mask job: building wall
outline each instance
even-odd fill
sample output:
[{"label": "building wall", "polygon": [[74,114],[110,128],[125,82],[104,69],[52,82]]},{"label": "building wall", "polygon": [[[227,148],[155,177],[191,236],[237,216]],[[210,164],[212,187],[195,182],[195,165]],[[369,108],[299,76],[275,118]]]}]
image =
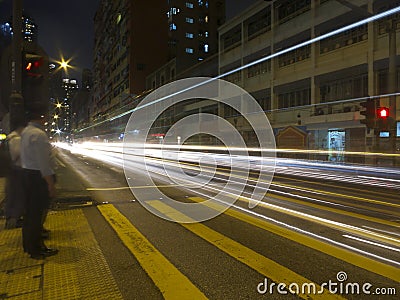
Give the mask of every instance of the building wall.
[{"label": "building wall", "polygon": [[[388,52],[389,38],[385,28],[387,21],[392,19],[397,29],[397,65],[399,65],[400,43],[400,16],[397,14],[382,20],[355,28],[312,44],[291,51],[229,75],[223,78],[239,85],[254,95],[267,113],[274,128],[284,128],[291,125],[300,126],[313,134],[319,130],[361,128],[364,134],[360,141],[365,146],[365,138],[373,135],[365,130],[365,125],[360,123],[360,98],[387,93]],[[390,1],[355,0],[350,3],[361,8],[356,11],[333,0],[311,0],[299,1],[277,0],[269,2],[259,2],[229,22],[220,27],[219,73],[221,74],[313,38],[365,18],[369,11],[374,14],[400,4]],[[359,149],[359,143],[349,142],[346,149]],[[399,79],[397,79],[396,91],[399,91]],[[225,113],[224,118],[232,117]],[[324,146],[314,145],[319,148]]]}]

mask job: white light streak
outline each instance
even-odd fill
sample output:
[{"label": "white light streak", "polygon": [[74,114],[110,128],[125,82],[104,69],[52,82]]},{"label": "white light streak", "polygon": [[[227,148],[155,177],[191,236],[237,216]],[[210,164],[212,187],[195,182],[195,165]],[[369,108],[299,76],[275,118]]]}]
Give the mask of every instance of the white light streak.
[{"label": "white light streak", "polygon": [[398,252],[400,252],[400,249],[392,247],[378,243],[370,241],[356,237],[348,235],[344,235],[342,236],[351,239],[368,244],[376,246],[387,249],[392,250]]}]

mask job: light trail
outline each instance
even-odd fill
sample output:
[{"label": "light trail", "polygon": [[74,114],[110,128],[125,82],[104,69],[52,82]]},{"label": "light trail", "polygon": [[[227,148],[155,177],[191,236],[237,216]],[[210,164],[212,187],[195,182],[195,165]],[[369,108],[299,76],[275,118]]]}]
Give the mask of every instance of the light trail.
[{"label": "light trail", "polygon": [[351,239],[368,244],[376,246],[387,249],[398,252],[400,252],[400,249],[392,247],[378,243],[370,241],[356,237],[348,235],[344,235],[342,236]]},{"label": "light trail", "polygon": [[[276,168],[270,159],[256,156],[245,156],[209,153],[213,151],[225,150],[228,148],[220,147],[195,147],[189,146],[185,147],[181,147],[177,145],[159,145],[149,144],[143,145],[116,143],[92,143],[75,144],[71,146],[67,144],[57,143],[55,145],[69,150],[73,153],[92,156],[99,159],[107,160],[106,154],[110,158],[111,162],[119,166],[123,166],[124,155],[127,157],[131,155],[142,155],[155,158],[172,160],[185,161],[198,164],[208,160],[214,160],[218,166],[237,167],[244,166],[250,164],[252,170],[259,170],[262,163],[264,170],[270,167],[275,169],[275,174],[285,174],[318,179],[330,179],[334,181],[382,187],[400,190],[400,169],[377,167],[371,167],[359,165],[339,165],[313,161],[276,158]],[[174,151],[180,148],[184,150],[197,149],[208,153],[188,151]],[[241,148],[234,148],[230,147],[229,151],[241,151]],[[251,151],[257,151],[256,147]],[[139,149],[143,151],[136,151]]]}]

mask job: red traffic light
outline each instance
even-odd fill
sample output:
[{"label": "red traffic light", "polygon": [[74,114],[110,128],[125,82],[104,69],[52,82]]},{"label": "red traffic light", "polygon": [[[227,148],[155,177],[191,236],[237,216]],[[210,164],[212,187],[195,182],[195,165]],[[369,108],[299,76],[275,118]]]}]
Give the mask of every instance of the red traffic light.
[{"label": "red traffic light", "polygon": [[378,118],[385,119],[389,116],[389,108],[385,107],[382,107],[378,108],[377,114]]},{"label": "red traffic light", "polygon": [[25,65],[25,75],[29,77],[36,77],[34,78],[42,77],[42,72],[43,72],[42,68],[43,62],[43,57],[39,55],[28,53],[27,54],[26,52],[24,61]]}]

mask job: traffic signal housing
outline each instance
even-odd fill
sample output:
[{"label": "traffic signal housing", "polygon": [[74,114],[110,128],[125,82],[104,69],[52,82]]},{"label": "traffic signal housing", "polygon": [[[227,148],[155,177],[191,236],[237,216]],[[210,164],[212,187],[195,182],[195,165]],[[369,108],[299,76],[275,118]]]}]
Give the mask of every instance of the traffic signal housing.
[{"label": "traffic signal housing", "polygon": [[46,55],[40,51],[36,51],[25,51],[23,54],[22,75],[22,92],[25,103],[30,102],[48,102],[48,80],[49,74],[48,59]]},{"label": "traffic signal housing", "polygon": [[38,79],[42,77],[43,77],[42,71],[42,67],[43,63],[44,60],[42,56],[28,53],[26,54],[25,55],[25,66],[24,75],[27,77]]},{"label": "traffic signal housing", "polygon": [[375,128],[376,123],[377,107],[377,99],[372,98],[368,98],[365,102],[361,102],[360,105],[362,108],[360,111],[360,115],[364,115],[365,117],[364,119],[360,119],[360,123],[366,125],[366,127],[371,129]]},{"label": "traffic signal housing", "polygon": [[387,107],[379,107],[377,110],[377,121],[378,129],[384,131],[388,131],[392,125],[392,120],[393,120],[390,116],[390,109]]}]

